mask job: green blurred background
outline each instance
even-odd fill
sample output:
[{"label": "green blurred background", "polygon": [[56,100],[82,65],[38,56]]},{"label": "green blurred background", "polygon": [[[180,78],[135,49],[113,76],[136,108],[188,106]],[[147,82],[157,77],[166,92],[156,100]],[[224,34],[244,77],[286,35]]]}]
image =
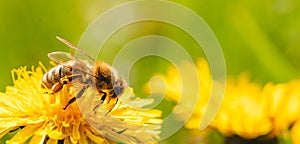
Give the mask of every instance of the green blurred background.
[{"label": "green blurred background", "polygon": [[[248,72],[254,80],[263,83],[270,81],[277,82],[285,82],[299,77],[300,59],[300,0],[247,0],[243,1],[231,0],[224,1],[200,0],[177,0],[177,2],[191,9],[199,14],[208,24],[214,32],[219,41],[224,53],[226,62],[228,75],[236,76],[242,72]],[[72,0],[61,1],[57,0],[49,1],[35,1],[31,0],[23,1],[19,1],[15,0],[9,1],[0,0],[0,45],[1,49],[0,58],[1,63],[0,68],[0,90],[5,92],[5,87],[12,84],[10,71],[21,66],[37,66],[39,61],[50,67],[47,53],[54,51],[66,51],[70,50],[54,38],[58,35],[76,44],[87,27],[95,18],[105,11],[117,5],[129,1],[113,0],[91,0],[87,1],[79,0]],[[202,54],[197,45],[189,36],[177,28],[170,25],[154,22],[143,22],[130,25],[122,29],[109,39],[105,47],[121,47],[129,41],[139,36],[153,34],[162,35],[173,39],[185,47],[195,59]],[[153,73],[166,71],[167,62],[158,58],[145,58],[137,63],[132,71],[131,78],[131,86],[135,88],[137,95],[142,96],[146,95],[141,89]],[[188,137],[181,134],[181,138]],[[167,103],[162,105],[167,108]]]}]

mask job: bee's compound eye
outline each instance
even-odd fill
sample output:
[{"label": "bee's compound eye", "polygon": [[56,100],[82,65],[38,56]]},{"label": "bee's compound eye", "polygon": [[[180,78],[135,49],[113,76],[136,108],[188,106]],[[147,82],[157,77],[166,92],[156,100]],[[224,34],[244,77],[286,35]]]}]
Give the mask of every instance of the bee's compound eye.
[{"label": "bee's compound eye", "polygon": [[126,86],[126,84],[122,79],[118,79],[114,84],[114,95],[118,96],[118,95],[122,94]]},{"label": "bee's compound eye", "polygon": [[118,96],[119,95],[123,93],[124,89],[123,87],[116,87],[114,90],[114,95]]}]

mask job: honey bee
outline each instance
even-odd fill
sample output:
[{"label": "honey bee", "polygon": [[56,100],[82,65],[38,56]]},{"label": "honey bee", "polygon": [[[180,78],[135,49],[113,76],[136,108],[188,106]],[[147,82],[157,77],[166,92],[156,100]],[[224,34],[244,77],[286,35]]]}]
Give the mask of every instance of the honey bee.
[{"label": "honey bee", "polygon": [[70,53],[64,52],[54,52],[47,54],[50,59],[58,64],[57,66],[52,68],[46,73],[44,75],[42,79],[42,87],[51,89],[51,93],[57,93],[62,89],[64,85],[69,83],[75,80],[77,80],[84,85],[79,91],[76,96],[69,100],[67,104],[64,108],[64,110],[71,104],[76,101],[76,99],[80,98],[88,87],[94,86],[100,97],[101,94],[101,101],[107,100],[114,99],[118,100],[118,96],[122,94],[124,90],[127,86],[126,82],[118,76],[117,72],[109,65],[102,61],[97,61],[81,49],[75,46],[66,40],[59,37],[55,37],[59,40],[71,48],[74,49],[82,55],[80,56],[84,56],[90,60],[91,62],[86,61],[81,59],[74,58]]}]

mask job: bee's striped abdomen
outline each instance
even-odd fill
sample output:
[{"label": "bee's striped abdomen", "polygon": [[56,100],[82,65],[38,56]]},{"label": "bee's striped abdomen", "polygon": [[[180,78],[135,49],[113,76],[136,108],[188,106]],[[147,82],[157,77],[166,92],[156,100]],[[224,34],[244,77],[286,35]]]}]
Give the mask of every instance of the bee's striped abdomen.
[{"label": "bee's striped abdomen", "polygon": [[46,86],[46,87],[50,89],[55,84],[61,81],[59,80],[65,76],[68,76],[72,74],[72,70],[71,66],[61,65],[57,65],[59,66],[54,67],[51,69],[46,73],[44,75],[42,79],[42,87]]}]

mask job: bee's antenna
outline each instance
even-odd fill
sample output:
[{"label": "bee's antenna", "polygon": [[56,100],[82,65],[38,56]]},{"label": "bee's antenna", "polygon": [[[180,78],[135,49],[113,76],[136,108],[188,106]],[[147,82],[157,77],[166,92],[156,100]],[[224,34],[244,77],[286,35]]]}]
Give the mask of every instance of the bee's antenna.
[{"label": "bee's antenna", "polygon": [[96,59],[95,59],[88,54],[83,50],[75,46],[71,43],[64,39],[58,36],[56,36],[57,39],[65,44],[71,48],[72,48],[78,51],[90,59],[94,62],[96,62]]}]

